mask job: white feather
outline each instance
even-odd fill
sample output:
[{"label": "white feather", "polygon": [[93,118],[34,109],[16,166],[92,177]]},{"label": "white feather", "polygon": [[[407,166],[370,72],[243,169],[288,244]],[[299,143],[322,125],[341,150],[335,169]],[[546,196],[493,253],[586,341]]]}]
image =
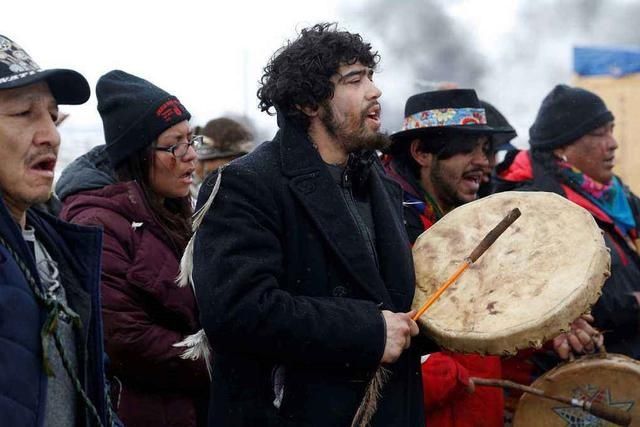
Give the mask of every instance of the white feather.
[{"label": "white feather", "polygon": [[179,287],[184,287],[190,284],[193,286],[192,274],[193,268],[193,256],[196,233],[206,214],[212,205],[220,187],[222,173],[224,166],[218,169],[217,178],[213,189],[206,202],[198,211],[194,213],[192,226],[193,234],[186,247],[180,262],[180,270],[176,280]]},{"label": "white feather", "polygon": [[191,283],[192,283],[191,276],[193,268],[193,250],[195,233],[190,239],[186,247],[180,262],[180,268],[179,273],[176,279],[176,282],[179,287],[185,287]]},{"label": "white feather", "polygon": [[180,358],[193,360],[204,359],[210,380],[212,376],[211,367],[211,348],[209,344],[208,339],[203,329],[201,329],[196,333],[188,336],[183,340],[174,344],[173,347],[186,347],[185,351],[180,356]]},{"label": "white feather", "polygon": [[377,410],[378,402],[381,396],[381,392],[383,387],[391,375],[391,371],[380,365],[374,376],[369,383],[362,401],[352,421],[351,427],[368,427]]},{"label": "white feather", "polygon": [[[193,216],[193,222],[192,226],[193,234],[186,247],[180,262],[180,272],[175,281],[179,287],[184,287],[190,284],[194,287],[192,277],[194,244],[196,233],[206,214],[212,205],[220,187],[222,173],[224,166],[218,169],[217,178],[213,189],[206,202]],[[212,375],[211,370],[211,347],[203,328],[196,333],[188,336],[180,342],[173,344],[174,347],[186,347],[185,351],[181,354],[181,358],[193,360],[204,359],[210,379]]]}]

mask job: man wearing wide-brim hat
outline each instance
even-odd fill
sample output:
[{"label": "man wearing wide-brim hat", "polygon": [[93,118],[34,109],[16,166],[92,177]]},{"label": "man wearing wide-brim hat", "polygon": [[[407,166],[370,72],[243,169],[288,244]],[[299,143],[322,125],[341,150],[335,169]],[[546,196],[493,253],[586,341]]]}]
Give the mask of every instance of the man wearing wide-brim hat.
[{"label": "man wearing wide-brim hat", "polygon": [[489,156],[492,149],[491,136],[513,133],[513,129],[504,127],[495,128],[487,124],[486,113],[473,89],[454,89],[426,92],[411,96],[406,102],[405,116],[401,130],[391,135],[392,143],[385,162],[388,173],[399,182],[405,193],[405,214],[409,236],[412,241],[427,228],[453,208],[477,198],[477,193],[483,177],[483,173],[489,166]]},{"label": "man wearing wide-brim hat", "polygon": [[[492,164],[493,142],[515,136],[515,131],[509,126],[494,127],[488,124],[485,109],[472,89],[455,89],[420,93],[407,99],[402,130],[391,135],[393,143],[384,159],[386,171],[404,189],[405,226],[411,242],[453,208],[476,199],[481,184]],[[431,353],[422,366],[426,425],[450,426],[475,424],[480,418],[485,426],[502,426],[502,390],[489,388],[475,389],[469,376],[500,377],[500,361],[499,357],[445,353]]]},{"label": "man wearing wide-brim hat", "polygon": [[[393,143],[384,161],[387,172],[404,190],[404,208],[406,228],[411,242],[449,211],[465,203],[475,200],[485,171],[490,167],[494,149],[492,145],[514,135],[514,130],[492,116],[492,122],[487,124],[487,111],[472,89],[455,89],[422,93],[408,98],[405,109],[405,117],[402,130],[392,135]],[[437,426],[474,425],[480,419],[485,427],[502,426],[504,400],[501,390],[484,387],[476,389],[469,377],[498,378],[502,376],[501,359],[496,356],[484,356],[444,352],[430,354],[422,366],[426,423]],[[580,319],[572,324],[572,328],[579,329],[590,336],[597,331]],[[557,353],[562,342],[559,337],[553,343]],[[585,342],[578,346],[571,345],[573,350],[582,351]]]},{"label": "man wearing wide-brim hat", "polygon": [[197,156],[196,167],[193,176],[193,182],[191,188],[191,195],[195,201],[202,182],[213,171],[235,159],[251,152],[254,148],[253,135],[249,129],[243,124],[230,118],[225,117],[221,117],[209,121],[203,128],[198,127],[193,131],[197,134],[202,135],[203,139],[201,144],[195,146]]}]

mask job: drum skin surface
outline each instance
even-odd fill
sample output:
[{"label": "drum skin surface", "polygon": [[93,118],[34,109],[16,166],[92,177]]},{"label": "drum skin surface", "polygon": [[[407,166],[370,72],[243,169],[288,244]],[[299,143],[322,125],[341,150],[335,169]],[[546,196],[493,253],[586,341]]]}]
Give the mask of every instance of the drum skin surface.
[{"label": "drum skin surface", "polygon": [[[631,426],[640,426],[640,362],[622,355],[612,354],[598,354],[600,355],[585,356],[577,360],[557,367],[537,379],[531,386],[553,395],[576,398],[611,406],[630,413],[632,417]],[[554,426],[587,427],[601,427],[614,425],[581,410],[562,403],[524,393],[520,399],[513,423],[514,427]]]},{"label": "drum skin surface", "polygon": [[588,310],[597,300],[610,269],[610,257],[600,230],[592,217],[586,210],[556,194],[544,192],[504,192],[462,205],[446,215],[418,238],[413,248],[414,264],[416,272],[416,291],[412,307],[417,310],[447,280],[481,240],[514,208],[519,208],[522,214],[497,240],[425,313],[418,321],[421,331],[434,339],[440,346],[457,352],[503,355],[514,354],[520,349],[533,347],[539,348],[543,343],[569,328],[570,323]]}]

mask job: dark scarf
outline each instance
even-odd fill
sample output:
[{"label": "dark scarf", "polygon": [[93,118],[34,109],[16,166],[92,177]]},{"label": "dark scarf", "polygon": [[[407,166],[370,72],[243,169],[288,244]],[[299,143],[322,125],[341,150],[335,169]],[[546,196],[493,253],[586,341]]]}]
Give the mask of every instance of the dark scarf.
[{"label": "dark scarf", "polygon": [[366,184],[368,180],[371,168],[376,159],[377,154],[373,151],[369,150],[363,150],[349,154],[347,164],[345,168],[345,174],[349,179],[350,184],[355,191],[366,191]]},{"label": "dark scarf", "polygon": [[414,175],[406,164],[390,155],[383,156],[383,164],[388,176],[400,185],[403,191],[403,205],[415,210],[418,214],[426,229],[433,225],[437,221],[445,215],[431,195],[424,191],[419,181]]}]

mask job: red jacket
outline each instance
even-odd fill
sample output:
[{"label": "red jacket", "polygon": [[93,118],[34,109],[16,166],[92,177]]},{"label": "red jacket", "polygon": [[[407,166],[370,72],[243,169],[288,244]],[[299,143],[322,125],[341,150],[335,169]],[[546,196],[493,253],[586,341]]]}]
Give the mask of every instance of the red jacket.
[{"label": "red jacket", "polygon": [[454,426],[458,427],[469,426],[487,427],[503,425],[503,394],[501,389],[490,387],[476,387],[475,392],[470,393],[465,390],[471,376],[486,378],[501,378],[501,367],[500,358],[496,356],[484,356],[473,354],[465,354],[446,352],[438,352],[430,355],[422,366],[426,422],[426,426]]},{"label": "red jacket", "polygon": [[100,189],[82,192],[66,197],[61,217],[76,223],[103,226],[104,232],[101,285],[105,343],[107,352],[111,360],[111,372],[118,379],[111,382],[118,392],[113,403],[119,416],[126,426],[195,426],[198,418],[197,410],[199,399],[206,400],[209,379],[205,365],[202,361],[185,360],[179,357],[182,350],[172,345],[199,330],[198,312],[192,288],[180,288],[174,283],[179,267],[179,254],[173,250],[164,231],[154,219],[142,196],[140,187],[134,182],[109,185]]}]

